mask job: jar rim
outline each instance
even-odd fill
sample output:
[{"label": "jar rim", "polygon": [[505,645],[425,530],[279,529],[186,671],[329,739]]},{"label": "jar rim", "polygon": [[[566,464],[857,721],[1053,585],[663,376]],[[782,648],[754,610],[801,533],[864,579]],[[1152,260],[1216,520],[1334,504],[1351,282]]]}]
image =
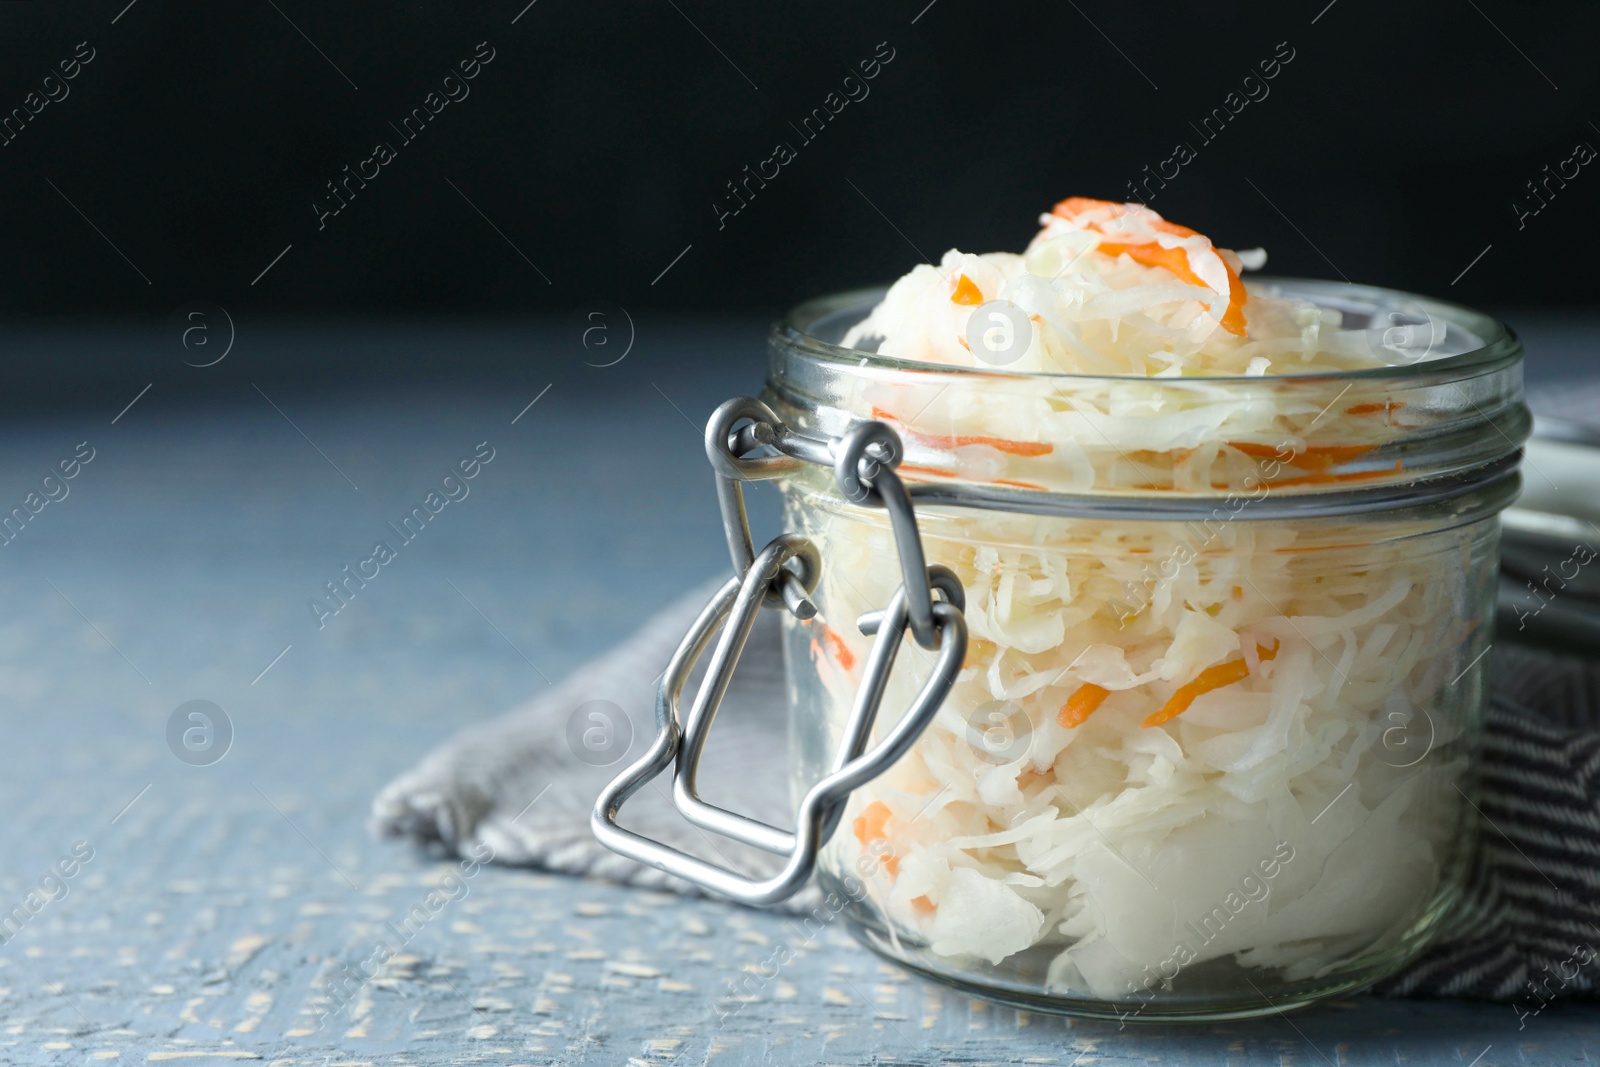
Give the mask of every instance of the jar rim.
[{"label": "jar rim", "polygon": [[1371,382],[1466,377],[1476,373],[1493,373],[1518,363],[1524,351],[1515,330],[1498,319],[1465,306],[1401,290],[1344,282],[1256,274],[1245,282],[1248,290],[1290,286],[1301,296],[1322,295],[1334,308],[1338,297],[1368,296],[1375,302],[1401,300],[1458,327],[1482,343],[1461,353],[1387,366],[1346,371],[1312,371],[1301,374],[1225,375],[1156,379],[1141,375],[1094,375],[1063,372],[1012,371],[1001,367],[978,367],[902,359],[833,343],[814,334],[818,322],[858,306],[871,308],[888,291],[888,286],[869,286],[815,297],[790,309],[774,326],[774,337],[825,360],[894,371],[931,372],[961,377],[993,377],[1026,380],[1089,382],[1185,381],[1212,384],[1249,383],[1259,387],[1263,381],[1332,381]]},{"label": "jar rim", "polygon": [[[1112,518],[1186,513],[1202,503],[1268,488],[1278,500],[1250,511],[1260,518],[1307,508],[1333,513],[1385,510],[1428,498],[1447,499],[1514,475],[1532,421],[1522,396],[1522,343],[1508,326],[1464,307],[1383,288],[1317,280],[1268,278],[1253,284],[1346,312],[1346,323],[1401,357],[1408,345],[1390,343],[1386,324],[1427,327],[1424,357],[1378,368],[1282,375],[1162,377],[1023,372],[888,358],[835,343],[880,299],[883,289],[857,289],[802,303],[772,329],[766,400],[790,428],[815,439],[836,438],[864,420],[888,421],[905,443],[905,475],[921,502]],[[1011,394],[1045,412],[1019,436],[986,400]],[[1148,426],[1131,437],[1115,436],[1132,418]],[[903,405],[887,402],[897,393],[910,399]],[[1347,396],[1338,417],[1324,417]]]}]

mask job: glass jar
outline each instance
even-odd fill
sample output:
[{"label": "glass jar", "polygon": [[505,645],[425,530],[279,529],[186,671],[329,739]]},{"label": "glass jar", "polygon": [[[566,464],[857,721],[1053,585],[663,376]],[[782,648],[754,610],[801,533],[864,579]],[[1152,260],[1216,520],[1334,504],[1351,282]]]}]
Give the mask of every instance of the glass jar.
[{"label": "glass jar", "polygon": [[[730,898],[758,906],[785,901],[817,874],[826,907],[873,951],[974,995],[1029,1009],[1119,1019],[1234,1018],[1280,1011],[1373,982],[1416,956],[1459,895],[1475,833],[1471,798],[1493,616],[1500,512],[1514,496],[1530,419],[1521,395],[1521,345],[1500,323],[1464,309],[1376,288],[1263,279],[1250,288],[1339,312],[1340,332],[1318,336],[1330,315],[1308,312],[1299,345],[1368,369],[1268,377],[1096,377],[910,363],[839,345],[883,294],[849,293],[801,306],[774,330],[766,394],[722,404],[706,431],[735,572],[700,614],[661,677],[655,741],[598,797],[590,825],[606,847]],[[783,611],[795,827],[775,827],[703,801],[696,778],[709,731],[760,611]],[[620,826],[622,804],[672,767],[672,803],[696,826],[782,857],[780,869],[752,878]],[[756,552],[743,508],[743,481],[779,479],[790,530]],[[694,669],[713,647],[689,710],[679,707]]]},{"label": "glass jar", "polygon": [[[1521,345],[1500,323],[1463,309],[1371,287],[1271,280],[1253,285],[1336,309],[1390,366],[1344,373],[1246,378],[1123,378],[1033,374],[899,362],[836,344],[882,295],[857,292],[802,305],[774,330],[765,403],[796,434],[834,440],[865,419],[887,423],[905,444],[897,473],[910,490],[928,562],[949,568],[965,587],[966,657],[943,704],[907,755],[852,794],[819,856],[818,877],[857,938],[878,953],[967,993],[1028,1009],[1121,1019],[1230,1018],[1278,1011],[1371,983],[1415,957],[1459,893],[1475,831],[1470,799],[1494,608],[1498,513],[1518,492],[1516,466],[1530,423],[1521,398]],[[833,768],[871,649],[854,620],[887,604],[902,581],[889,513],[845,499],[826,467],[807,464],[782,480],[788,527],[815,545],[821,561],[812,596],[817,617],[785,620],[793,782],[798,799]],[[908,642],[885,686],[875,736],[890,730],[927,681],[934,654]]]}]

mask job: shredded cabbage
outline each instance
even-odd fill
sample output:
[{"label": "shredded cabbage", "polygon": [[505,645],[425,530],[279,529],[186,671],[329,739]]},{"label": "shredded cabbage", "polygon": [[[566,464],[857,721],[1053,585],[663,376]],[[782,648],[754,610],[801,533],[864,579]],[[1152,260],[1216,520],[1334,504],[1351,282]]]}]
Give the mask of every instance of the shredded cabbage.
[{"label": "shredded cabbage", "polygon": [[[1478,693],[1468,662],[1482,639],[1481,600],[1470,584],[1489,535],[1484,523],[1452,529],[1396,518],[1195,524],[1050,518],[995,511],[921,510],[928,558],[954,568],[966,588],[970,653],[950,697],[909,756],[854,797],[823,865],[853,871],[868,850],[887,854],[868,890],[894,930],[939,956],[993,965],[1043,951],[1047,988],[1118,1000],[1169,985],[1180,970],[1213,959],[1309,980],[1399,940],[1433,904],[1458,853],[1463,739]],[[1382,365],[1392,356],[1340,330],[1338,312],[1236,290],[1237,271],[1265,254],[1237,255],[1138,206],[1064,201],[1023,255],[951,253],[902,277],[846,341],[898,358],[975,367],[966,321],[980,302],[1003,298],[1028,311],[1036,327],[1025,355],[1005,369],[1133,377],[1091,401],[1041,379],[1000,391],[956,390],[926,403],[886,378],[870,381],[856,400],[905,426],[910,458],[925,445],[945,466],[923,476],[1001,479],[1046,464],[1056,486],[1081,489],[1135,486],[1161,471],[1160,488],[1212,492],[1261,466],[1250,442],[1292,445],[1287,475],[1338,472],[1398,430],[1370,404],[1288,410],[1238,399],[1222,381],[1177,401],[1149,378],[1287,374]],[[848,712],[869,643],[849,621],[886,603],[900,580],[883,514],[828,501],[819,483],[792,496],[797,521],[822,546],[821,619],[791,626],[791,653],[809,657],[835,738]],[[932,658],[907,642],[883,703],[885,721],[910,703]],[[1296,434],[1317,418],[1351,449],[1338,453]],[[930,419],[948,434],[917,436]]]}]

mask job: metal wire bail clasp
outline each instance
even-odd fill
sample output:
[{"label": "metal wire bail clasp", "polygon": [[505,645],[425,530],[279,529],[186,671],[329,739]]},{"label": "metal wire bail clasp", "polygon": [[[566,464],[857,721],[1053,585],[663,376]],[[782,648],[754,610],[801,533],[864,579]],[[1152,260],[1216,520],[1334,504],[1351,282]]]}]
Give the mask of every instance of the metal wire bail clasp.
[{"label": "metal wire bail clasp", "polygon": [[[888,769],[910,749],[938,712],[961,667],[968,646],[960,584],[942,568],[934,568],[933,583],[949,598],[933,604],[939,647],[934,667],[909,709],[872,750],[866,748],[909,617],[904,589],[897,591],[887,609],[864,619],[863,631],[877,634],[830,772],[807,791],[800,804],[792,833],[706,803],[695,793],[695,775],[711,724],[767,591],[786,559],[804,556],[811,543],[786,534],[767,545],[743,579],[731,579],[712,598],[678,648],[664,676],[657,698],[657,737],[648,752],[601,792],[590,818],[595,838],[613,851],[734,900],[759,907],[779,903],[803,888],[813,871],[819,851],[837,827],[850,793]],[[708,830],[787,858],[781,870],[768,879],[755,880],[619,826],[618,820],[623,803],[676,761],[674,801],[687,819]],[[714,636],[721,635],[688,718],[680,720],[680,701],[688,677]]]},{"label": "metal wire bail clasp", "polygon": [[[818,441],[790,432],[761,401],[740,397],[721,406],[707,425],[707,452],[718,475],[718,493],[736,573],[714,596],[678,647],[664,675],[656,698],[657,737],[648,751],[601,792],[591,816],[591,831],[609,849],[729,898],[754,906],[777,904],[802,888],[812,874],[820,849],[836,829],[851,792],[886,771],[909,750],[936,715],[962,667],[967,647],[963,589],[955,574],[942,566],[926,567],[909,496],[891,468],[899,459],[899,439],[882,423],[867,423],[835,441]],[[778,536],[759,553],[753,552],[740,481],[788,475],[805,462],[833,465],[842,490],[853,500],[889,508],[906,580],[883,610],[863,614],[857,626],[875,639],[830,769],[801,799],[794,831],[787,831],[707,803],[697,793],[697,774],[709,732],[762,606],[786,606],[797,618],[808,619],[817,611],[808,598],[820,576],[820,557],[813,543],[792,533]],[[786,858],[781,871],[763,880],[750,878],[619,826],[621,805],[674,763],[673,803],[688,820],[704,829]],[[937,651],[933,667],[911,705],[870,751],[866,750],[901,642],[908,628],[923,646]],[[717,643],[688,716],[679,712],[684,686],[714,637]],[[750,459],[746,455],[768,445],[779,455]],[[733,425],[748,418],[750,424],[734,433]]]},{"label": "metal wire bail clasp", "polygon": [[[755,398],[735,397],[719,406],[708,422],[705,437],[706,454],[717,476],[717,495],[735,575],[747,573],[756,556],[743,496],[742,482],[778,478],[797,472],[802,461],[783,453],[751,459],[745,454],[775,443],[781,424],[769,407]],[[784,603],[796,618],[809,619],[817,613],[792,572],[782,569],[764,602],[772,606]],[[741,434],[735,435],[732,427],[744,419],[751,421]]]},{"label": "metal wire bail clasp", "polygon": [[[833,443],[835,481],[843,496],[854,503],[887,509],[901,567],[903,584],[912,635],[923,648],[932,649],[937,645],[930,575],[934,572],[927,567],[911,497],[894,469],[904,457],[900,439],[890,427],[880,421],[862,422]],[[959,579],[946,569],[947,581],[960,589]]]}]

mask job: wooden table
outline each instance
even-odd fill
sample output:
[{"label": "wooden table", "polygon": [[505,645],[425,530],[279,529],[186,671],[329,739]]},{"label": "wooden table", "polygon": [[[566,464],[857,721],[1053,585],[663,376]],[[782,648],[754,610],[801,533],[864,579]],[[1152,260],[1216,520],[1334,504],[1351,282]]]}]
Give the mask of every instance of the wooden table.
[{"label": "wooden table", "polygon": [[[1345,999],[1293,1017],[1185,1029],[1061,1021],[975,1003],[887,966],[830,928],[745,1003],[728,998],[729,984],[795,934],[781,916],[536,873],[485,868],[455,887],[458,898],[411,932],[403,953],[373,981],[341,983],[386,929],[432,892],[455,865],[368,838],[362,826],[373,791],[459,725],[492,716],[603,647],[650,607],[727,563],[696,425],[720,398],[758,386],[757,333],[733,331],[709,357],[693,332],[661,328],[615,369],[530,365],[495,389],[365,387],[312,396],[273,379],[270,335],[258,341],[253,387],[236,380],[183,405],[154,390],[123,414],[98,408],[9,421],[0,453],[0,505],[19,505],[45,472],[87,440],[95,458],[0,551],[0,703],[8,726],[0,767],[9,817],[0,828],[0,914],[22,907],[0,950],[0,1062],[17,1065],[249,1060],[301,1064],[860,1064],[1004,1063],[1429,1064],[1587,1063],[1600,1040],[1600,1009],[1575,1004],[1520,1021],[1510,1006]],[[482,440],[496,453],[472,486],[320,629],[308,604]],[[227,757],[204,767],[179,762],[165,740],[173,710],[195,698],[221,706],[235,733]],[[75,846],[93,854],[72,877],[28,898]],[[471,358],[460,332],[418,335],[447,359]],[[769,500],[755,514],[761,531],[776,522]]]}]

